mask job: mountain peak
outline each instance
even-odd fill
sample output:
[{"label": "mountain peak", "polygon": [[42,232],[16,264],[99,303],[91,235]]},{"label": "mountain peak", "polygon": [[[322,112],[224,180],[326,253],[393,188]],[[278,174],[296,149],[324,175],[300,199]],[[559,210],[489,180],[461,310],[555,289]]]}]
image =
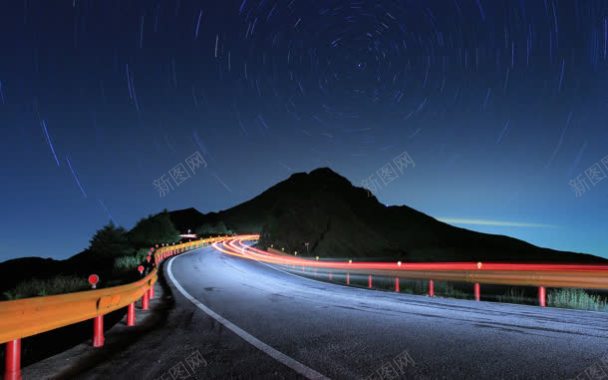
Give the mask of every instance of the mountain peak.
[{"label": "mountain peak", "polygon": [[342,188],[354,188],[353,184],[349,180],[328,167],[319,167],[307,173],[303,172],[294,173],[290,178],[285,181],[287,183],[294,183],[325,187],[330,186],[338,186]]},{"label": "mountain peak", "polygon": [[331,169],[332,168],[326,167],[320,167],[313,170],[308,173],[309,175],[320,176],[328,176],[344,178],[336,172]]},{"label": "mountain peak", "polygon": [[347,180],[339,174],[328,167],[320,167],[307,172],[295,172],[285,181],[289,181],[291,179],[301,179],[308,178],[306,179],[334,180],[338,179],[341,180]]},{"label": "mountain peak", "polygon": [[272,246],[285,248],[286,252],[303,252],[304,248],[309,255],[352,258],[358,257],[416,261],[509,261],[516,260],[528,262],[552,261],[557,262],[602,262],[601,258],[567,252],[560,252],[533,246],[520,240],[461,229],[440,222],[427,215],[406,206],[384,206],[367,190],[353,184],[346,178],[327,167],[320,167],[307,172],[295,173],[257,196],[228,210],[204,215],[194,211],[182,210],[177,215],[187,220],[180,226],[222,226],[225,230],[240,233],[260,233],[260,247]]}]

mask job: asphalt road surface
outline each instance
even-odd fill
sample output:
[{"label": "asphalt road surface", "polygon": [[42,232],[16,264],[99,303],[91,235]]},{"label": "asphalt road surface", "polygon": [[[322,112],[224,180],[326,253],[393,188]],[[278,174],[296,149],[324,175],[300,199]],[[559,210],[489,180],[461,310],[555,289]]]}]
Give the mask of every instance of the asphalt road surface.
[{"label": "asphalt road surface", "polygon": [[86,374],[83,378],[157,378],[168,379],[191,378],[317,378],[350,379],[365,378],[390,379],[566,379],[596,374],[608,358],[608,313],[580,311],[519,305],[436,298],[362,289],[321,282],[291,274],[262,263],[230,256],[208,247],[175,257],[164,268],[175,301],[162,327],[145,336],[132,347]]}]

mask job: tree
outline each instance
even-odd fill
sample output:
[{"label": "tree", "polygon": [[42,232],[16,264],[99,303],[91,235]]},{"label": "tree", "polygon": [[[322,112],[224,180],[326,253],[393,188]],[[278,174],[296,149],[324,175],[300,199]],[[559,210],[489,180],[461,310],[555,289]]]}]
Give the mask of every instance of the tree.
[{"label": "tree", "polygon": [[90,242],[90,246],[89,250],[94,257],[101,259],[129,255],[133,254],[135,251],[129,241],[126,230],[121,227],[116,227],[112,222],[97,231]]},{"label": "tree", "polygon": [[146,247],[150,245],[176,242],[180,240],[179,232],[172,223],[169,213],[165,210],[159,214],[142,219],[135,226],[129,233],[130,241],[137,247]]}]

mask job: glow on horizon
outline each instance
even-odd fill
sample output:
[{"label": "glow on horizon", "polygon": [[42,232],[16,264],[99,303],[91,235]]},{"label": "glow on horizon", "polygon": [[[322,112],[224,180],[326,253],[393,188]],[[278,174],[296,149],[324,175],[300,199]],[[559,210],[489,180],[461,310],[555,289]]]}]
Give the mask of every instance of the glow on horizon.
[{"label": "glow on horizon", "polygon": [[487,226],[509,227],[532,228],[558,228],[558,226],[553,225],[536,223],[520,222],[509,221],[489,220],[479,219],[457,218],[450,218],[445,217],[441,218],[437,218],[439,221],[450,224],[466,225]]}]

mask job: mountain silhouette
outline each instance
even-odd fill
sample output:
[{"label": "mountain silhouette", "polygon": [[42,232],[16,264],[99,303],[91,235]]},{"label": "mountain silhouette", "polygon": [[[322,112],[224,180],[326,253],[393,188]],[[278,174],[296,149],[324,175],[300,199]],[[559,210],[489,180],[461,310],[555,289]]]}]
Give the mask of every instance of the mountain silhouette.
[{"label": "mountain silhouette", "polygon": [[354,186],[345,178],[328,168],[320,168],[307,173],[296,173],[250,200],[234,207],[217,213],[203,214],[192,208],[170,212],[172,221],[181,232],[190,229],[209,234],[232,233],[260,233],[258,245],[264,248],[272,246],[292,253],[296,251],[302,255],[338,258],[365,258],[394,260],[435,262],[439,261],[550,262],[577,262],[581,263],[606,262],[603,258],[587,254],[560,251],[539,247],[511,237],[481,233],[448,225],[407,206],[387,206],[379,202],[368,190]]}]

